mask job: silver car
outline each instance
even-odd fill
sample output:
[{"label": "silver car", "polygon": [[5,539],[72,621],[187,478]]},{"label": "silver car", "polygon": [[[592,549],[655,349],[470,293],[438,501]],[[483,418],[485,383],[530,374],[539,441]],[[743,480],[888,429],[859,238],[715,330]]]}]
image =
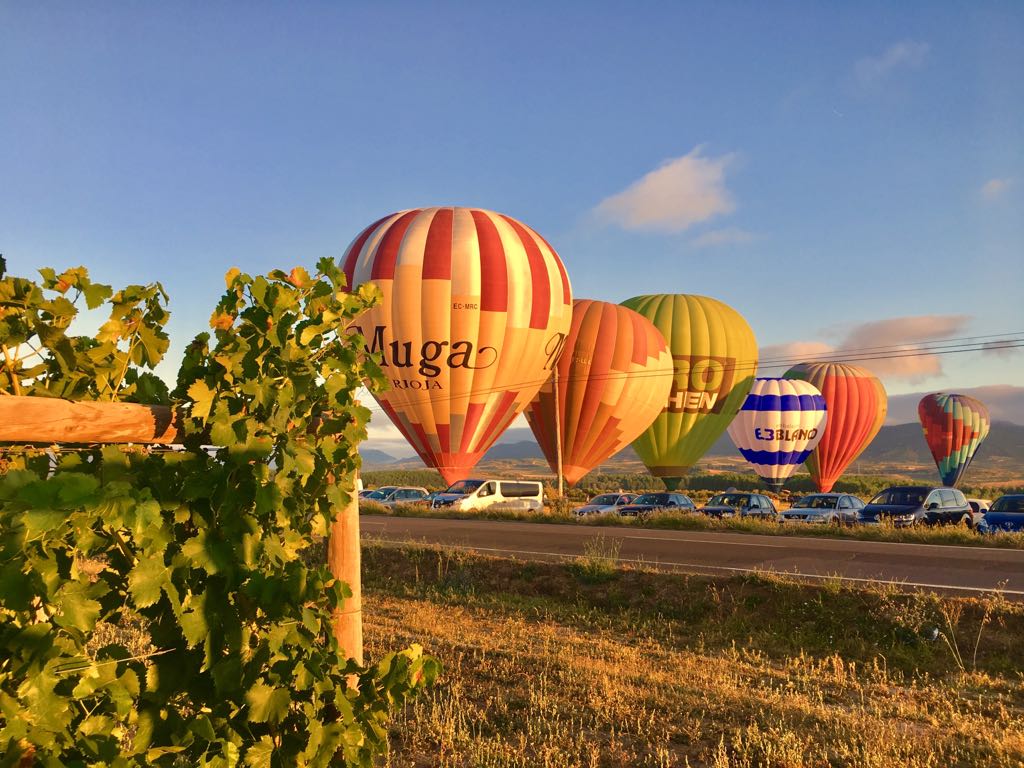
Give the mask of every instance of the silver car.
[{"label": "silver car", "polygon": [[856,496],[839,493],[818,493],[808,495],[795,502],[791,508],[780,513],[778,520],[784,523],[799,523],[835,525],[851,525],[857,522],[858,511],[865,506],[864,502]]},{"label": "silver car", "polygon": [[637,498],[637,494],[629,493],[610,493],[596,496],[590,499],[587,504],[575,509],[576,516],[584,516],[592,514],[600,514],[610,512],[617,511],[619,507],[632,503],[635,498]]},{"label": "silver car", "polygon": [[429,493],[425,488],[419,487],[398,487],[393,490],[383,498],[375,500],[380,504],[387,507],[391,507],[400,504],[413,504],[425,502]]}]

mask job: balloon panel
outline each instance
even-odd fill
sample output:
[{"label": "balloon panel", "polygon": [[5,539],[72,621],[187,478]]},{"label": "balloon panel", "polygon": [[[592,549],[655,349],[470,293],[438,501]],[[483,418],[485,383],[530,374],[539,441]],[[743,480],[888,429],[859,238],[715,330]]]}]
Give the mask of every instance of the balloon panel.
[{"label": "balloon panel", "polygon": [[740,411],[728,428],[729,435],[745,459],[752,464],[756,472],[771,489],[780,490],[784,483],[808,457],[821,440],[826,430],[826,402],[816,387],[805,381],[774,378],[758,378],[755,382]]},{"label": "balloon panel", "polygon": [[940,393],[928,394],[920,401],[918,410],[926,441],[938,468],[943,484],[950,487],[956,486],[969,466],[990,428],[990,421],[987,408],[980,400],[964,395]]},{"label": "balloon panel", "polygon": [[368,226],[347,249],[341,264],[351,287],[374,282],[383,293],[382,301],[359,318],[352,326],[366,338],[366,351],[378,354],[391,388],[374,395],[383,409],[428,466],[437,468],[449,483],[465,477],[487,449],[524,408],[548,376],[561,351],[571,320],[571,287],[562,261],[546,241],[526,225],[499,213],[471,208],[428,208],[397,212]]},{"label": "balloon panel", "polygon": [[[625,447],[645,429],[662,409],[672,383],[672,361],[665,338],[649,321],[627,308],[601,301],[575,300],[573,307],[573,318],[564,351],[558,362],[558,412],[560,418],[563,475],[571,486],[596,466]],[[527,419],[553,471],[557,471],[556,400],[553,376],[542,387],[526,411]]]},{"label": "balloon panel", "polygon": [[622,303],[652,321],[668,342],[675,370],[673,384],[661,413],[633,445],[652,474],[663,478],[669,487],[677,486],[681,477],[697,462],[725,430],[744,401],[755,377],[758,349],[753,331],[741,315],[726,304],[708,297],[680,294],[663,294],[634,297]]}]

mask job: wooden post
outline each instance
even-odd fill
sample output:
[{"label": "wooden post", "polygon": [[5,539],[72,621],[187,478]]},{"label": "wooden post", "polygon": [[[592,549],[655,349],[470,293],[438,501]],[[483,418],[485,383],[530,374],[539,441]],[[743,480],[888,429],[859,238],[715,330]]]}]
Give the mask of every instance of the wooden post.
[{"label": "wooden post", "polygon": [[564,495],[563,486],[563,475],[562,452],[560,399],[558,366],[556,364],[553,370],[553,383],[555,422],[556,444],[556,465],[558,498],[560,505]]},{"label": "wooden post", "polygon": [[329,569],[334,577],[348,584],[353,594],[334,615],[334,633],[339,645],[347,656],[363,665],[362,620],[360,536],[359,527],[358,484],[354,483],[349,504],[337,511],[331,530],[327,551]]},{"label": "wooden post", "polygon": [[56,443],[76,444],[95,443],[173,444],[182,442],[184,432],[181,428],[180,416],[169,407],[116,402],[74,401],[44,397],[0,395],[0,443],[9,442],[18,444],[35,443],[48,445]]}]

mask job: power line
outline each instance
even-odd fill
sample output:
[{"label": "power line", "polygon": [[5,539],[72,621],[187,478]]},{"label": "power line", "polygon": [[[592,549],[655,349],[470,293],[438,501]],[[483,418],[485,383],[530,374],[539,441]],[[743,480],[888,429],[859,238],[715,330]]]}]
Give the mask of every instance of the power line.
[{"label": "power line", "polygon": [[[1011,334],[995,334],[983,336],[963,337],[960,341],[975,340],[968,343],[951,343],[954,339],[928,345],[912,344],[892,345],[873,347],[853,348],[815,356],[813,360],[807,360],[807,356],[784,358],[776,358],[766,361],[722,366],[718,370],[724,373],[755,373],[758,369],[787,367],[804,362],[863,362],[875,360],[879,361],[983,351],[992,348],[993,341],[999,345],[996,349],[1001,351],[1024,347],[1024,332],[1015,332]],[[549,375],[541,379],[514,382],[498,387],[485,388],[463,393],[409,394],[408,399],[426,403],[456,400],[543,385],[549,379]],[[566,377],[566,382],[610,380],[629,377],[634,378],[659,377],[675,375],[676,369],[672,367],[633,372],[614,372]],[[373,412],[384,412],[380,406],[366,405]],[[1018,338],[1004,338],[1008,336],[1018,336]]]}]

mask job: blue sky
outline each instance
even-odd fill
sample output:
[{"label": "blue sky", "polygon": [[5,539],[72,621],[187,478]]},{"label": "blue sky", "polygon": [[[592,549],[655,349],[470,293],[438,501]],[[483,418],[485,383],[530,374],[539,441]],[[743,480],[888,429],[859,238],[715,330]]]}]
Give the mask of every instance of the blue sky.
[{"label": "blue sky", "polygon": [[[549,239],[567,263],[576,296],[618,301],[640,293],[671,291],[713,295],[742,311],[771,355],[1024,331],[1024,45],[1024,3],[689,3],[466,3],[1,4],[0,9],[0,248],[15,273],[82,262],[107,283],[161,280],[172,296],[174,357],[205,323],[231,265],[256,273],[340,254],[360,228],[390,211],[421,205],[462,204],[495,209],[524,220]],[[891,393],[1021,384],[1024,354],[1005,352],[920,358],[879,371]]]}]

